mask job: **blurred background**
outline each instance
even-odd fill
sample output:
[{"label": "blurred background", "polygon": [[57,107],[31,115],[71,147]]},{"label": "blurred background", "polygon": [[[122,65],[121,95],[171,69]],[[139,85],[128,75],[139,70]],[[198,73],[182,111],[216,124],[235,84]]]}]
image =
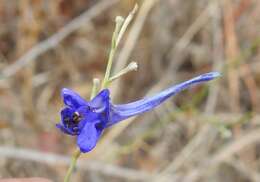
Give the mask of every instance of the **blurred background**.
[{"label": "blurred background", "polygon": [[62,181],[69,163],[69,157],[75,149],[75,138],[63,134],[54,127],[59,120],[59,111],[63,105],[60,95],[61,88],[66,87],[73,89],[88,99],[90,95],[93,77],[103,79],[114,26],[114,18],[119,15],[126,17],[137,2],[139,9],[119,47],[113,67],[113,72],[117,72],[131,61],[136,61],[139,65],[138,71],[130,73],[113,83],[110,88],[114,103],[126,103],[157,92],[172,85],[211,70],[220,71],[223,75],[220,79],[201,86],[194,87],[177,95],[153,111],[120,123],[106,131],[97,146],[92,152],[81,156],[77,170],[71,181],[89,181],[94,182],[111,181],[116,182],[127,181],[176,181],[243,182],[260,181],[260,118],[258,113],[260,109],[259,95],[260,79],[260,2],[256,0],[199,0],[193,1],[171,0],[143,0],[137,1],[109,0],[0,0],[0,7],[0,177],[44,177],[57,181]]}]

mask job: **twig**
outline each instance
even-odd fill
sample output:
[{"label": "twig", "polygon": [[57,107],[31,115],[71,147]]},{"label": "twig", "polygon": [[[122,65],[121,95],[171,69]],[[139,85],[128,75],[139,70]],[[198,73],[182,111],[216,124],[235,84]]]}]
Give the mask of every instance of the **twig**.
[{"label": "twig", "polygon": [[[224,57],[223,42],[223,38],[221,24],[221,14],[219,4],[217,1],[214,1],[212,11],[210,12],[212,20],[212,24],[213,44],[213,56],[212,54],[213,62],[213,70],[220,71],[220,73],[224,66],[224,62],[222,61]],[[220,90],[220,86],[219,82],[215,84],[211,84],[209,90],[209,95],[207,100],[205,109],[205,113],[210,114],[212,114],[214,111],[217,103],[219,90]]]},{"label": "twig", "polygon": [[[237,154],[247,147],[260,141],[260,129],[255,129],[255,130],[248,133],[249,134],[242,135],[235,141],[230,143],[223,147],[215,154],[208,159],[203,161],[200,167],[198,167],[189,174],[187,174],[185,179],[184,180],[184,181],[195,182],[193,181],[198,181],[199,178],[203,176],[208,172],[210,166],[211,169],[215,167],[221,163],[226,161],[230,161],[230,160],[234,154]],[[258,176],[260,175],[252,177],[252,178],[257,179],[255,178],[259,179]]]},{"label": "twig", "polygon": [[[63,155],[57,155],[57,154],[41,152],[29,149],[10,147],[4,146],[0,146],[0,157],[3,158],[10,158],[26,160],[53,165],[69,165],[70,163],[70,157]],[[105,175],[117,177],[122,178],[124,178],[128,180],[134,180],[149,181],[150,177],[150,174],[143,172],[131,169],[125,168],[110,164],[105,164],[100,162],[87,160],[80,160],[82,161],[78,161],[77,167],[80,169],[94,172],[101,173]]]},{"label": "twig", "polygon": [[64,39],[73,32],[75,31],[82,26],[86,25],[88,23],[95,17],[99,15],[105,10],[112,6],[120,0],[114,0],[106,1],[108,0],[103,0],[79,16],[74,19],[66,25],[63,28],[53,35],[45,40],[39,43],[33,47],[26,53],[16,61],[12,64],[7,67],[3,70],[2,71],[2,76],[7,78],[13,75],[18,71],[31,62],[36,60],[37,57],[49,50],[54,48],[55,47]]},{"label": "twig", "polygon": [[180,168],[185,162],[189,161],[192,157],[196,149],[197,149],[204,144],[205,144],[205,137],[206,139],[209,135],[213,137],[217,131],[213,129],[208,125],[204,125],[200,130],[196,136],[191,140],[174,160],[159,174],[154,178],[156,182],[157,181],[159,180],[163,182],[170,181],[169,178],[168,174],[172,172],[174,172]]},{"label": "twig", "polygon": [[169,67],[170,69],[168,70],[176,70],[181,62],[182,61],[181,57],[183,56],[182,52],[187,48],[190,43],[199,30],[207,24],[209,20],[209,14],[212,10],[212,3],[209,3],[207,6],[200,14],[195,20],[188,28],[179,40],[174,45],[169,52],[169,53],[167,56],[167,58],[173,60],[171,63]]},{"label": "twig", "polygon": [[[234,64],[235,58],[239,55],[239,51],[236,34],[235,29],[235,24],[233,14],[233,3],[229,0],[225,0],[227,1],[222,1],[222,5],[224,10],[224,34],[225,44],[226,60],[233,66],[230,66],[227,74],[228,74],[229,89],[230,101],[230,107],[232,111],[239,112],[240,110],[240,102],[239,97],[240,99],[240,93],[239,89],[240,85],[239,80],[239,76],[238,71],[234,68]],[[239,128],[235,128],[237,134],[238,134],[240,130]]]},{"label": "twig", "polygon": [[217,153],[213,158],[212,156],[212,163],[223,161],[224,161],[229,158],[236,153],[237,153],[244,149],[248,146],[253,144],[259,141],[260,139],[260,129],[255,129],[255,130],[248,133],[249,134],[242,135],[233,142],[227,145],[222,149],[218,150],[221,152]]},{"label": "twig", "polygon": [[[252,74],[252,72],[248,64],[245,60],[244,62],[246,62],[240,66],[241,68],[240,67],[241,76],[245,83],[248,89],[252,106],[252,110],[258,111],[259,105],[257,101],[257,87],[255,79]],[[236,20],[240,18],[248,9],[252,3],[251,0],[241,0],[239,4],[233,12],[234,14],[233,13],[234,20]]]},{"label": "twig", "polygon": [[257,171],[253,170],[247,166],[241,161],[236,159],[234,157],[226,161],[229,164],[233,166],[231,167],[233,167],[240,173],[244,175],[253,182],[259,182],[260,180],[260,175]]}]

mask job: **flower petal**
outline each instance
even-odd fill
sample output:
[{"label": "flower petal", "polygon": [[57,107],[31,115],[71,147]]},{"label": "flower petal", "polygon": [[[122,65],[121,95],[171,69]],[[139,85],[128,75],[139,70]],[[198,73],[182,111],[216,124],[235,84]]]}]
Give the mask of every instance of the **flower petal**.
[{"label": "flower petal", "polygon": [[213,79],[220,76],[221,75],[217,72],[212,72],[204,74],[203,74],[194,78],[171,87],[151,97],[142,99],[131,103],[120,105],[111,105],[109,122],[107,123],[106,127],[108,127],[122,120],[126,119],[130,117],[150,110],[154,108],[160,104],[168,98],[193,85],[201,83],[212,80]]},{"label": "flower petal", "polygon": [[[64,108],[60,111],[62,121],[66,120],[64,119],[68,117],[69,117],[70,119],[75,111],[75,109],[71,109],[71,108],[66,107]],[[63,123],[64,125],[64,122]]]},{"label": "flower petal", "polygon": [[89,102],[89,106],[95,113],[99,115],[99,119],[102,123],[102,125],[106,126],[107,121],[108,123],[109,118],[110,102],[110,98],[109,96],[110,94],[108,89],[104,89],[94,98]]},{"label": "flower petal", "polygon": [[95,112],[99,113],[104,112],[107,108],[108,110],[109,104],[109,100],[110,100],[109,96],[110,94],[108,89],[105,89],[103,90],[97,94],[97,96],[92,99],[89,103],[89,105],[93,110],[94,108]]},{"label": "flower petal", "polygon": [[77,139],[77,143],[81,151],[81,152],[85,153],[91,151],[96,145],[97,141],[98,141],[100,136],[102,132],[103,131],[96,128],[96,124],[99,123],[98,121],[96,122],[86,122],[84,127],[81,131]]},{"label": "flower petal", "polygon": [[72,108],[77,108],[84,105],[87,105],[87,101],[86,101],[80,96],[75,92],[67,88],[63,88],[61,92],[61,95],[63,99],[65,105],[66,105]]},{"label": "flower petal", "polygon": [[79,133],[75,133],[71,131],[67,128],[65,128],[62,124],[58,123],[57,125],[56,123],[56,128],[60,129],[63,133],[70,135],[76,135]]}]

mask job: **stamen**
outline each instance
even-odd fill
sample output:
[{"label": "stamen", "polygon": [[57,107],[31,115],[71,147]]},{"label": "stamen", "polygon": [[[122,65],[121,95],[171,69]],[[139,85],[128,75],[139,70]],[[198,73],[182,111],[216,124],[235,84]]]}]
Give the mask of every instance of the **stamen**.
[{"label": "stamen", "polygon": [[72,118],[74,123],[78,124],[80,122],[81,118],[80,114],[78,112],[74,112],[73,115],[73,117]]}]

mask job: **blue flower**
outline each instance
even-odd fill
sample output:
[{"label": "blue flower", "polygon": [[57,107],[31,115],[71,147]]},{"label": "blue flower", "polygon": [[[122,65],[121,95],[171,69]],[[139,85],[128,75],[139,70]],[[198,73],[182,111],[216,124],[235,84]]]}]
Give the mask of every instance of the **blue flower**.
[{"label": "blue flower", "polygon": [[62,89],[61,93],[65,106],[61,112],[61,122],[56,125],[61,131],[69,135],[77,135],[77,144],[82,152],[88,152],[92,150],[95,146],[105,128],[107,128],[119,122],[128,118],[145,112],[150,110],[154,108],[160,104],[168,98],[189,87],[189,86],[209,81],[221,75],[217,72],[211,72],[209,73],[203,74],[194,78],[171,87],[151,97],[142,99],[137,101],[126,104],[119,105],[115,105],[111,103],[109,90],[107,89],[100,91],[98,95],[90,101],[87,101],[73,91],[69,89],[65,88]]}]

